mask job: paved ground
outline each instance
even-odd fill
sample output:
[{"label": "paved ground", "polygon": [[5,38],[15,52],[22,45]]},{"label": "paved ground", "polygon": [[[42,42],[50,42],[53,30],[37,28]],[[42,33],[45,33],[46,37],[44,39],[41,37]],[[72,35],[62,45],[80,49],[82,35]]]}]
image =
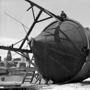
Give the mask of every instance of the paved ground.
[{"label": "paved ground", "polygon": [[90,90],[90,84],[85,84],[87,85],[79,83],[74,83],[76,84],[71,84],[59,85],[52,85],[43,87],[38,90]]},{"label": "paved ground", "polygon": [[[16,86],[12,87],[14,86],[10,87],[6,87],[8,88],[0,87],[4,89],[2,90],[9,90],[7,89],[13,90],[14,89],[15,90],[23,90],[20,88],[28,88],[24,90],[90,90],[90,82],[84,82],[82,83],[73,83],[60,85],[55,84],[45,85],[39,85],[31,84],[33,85],[29,84],[26,84],[25,86],[25,84],[20,87],[21,86]],[[12,88],[13,88],[13,89],[9,89]],[[18,89],[15,89],[16,88]]]},{"label": "paved ground", "polygon": [[[29,84],[25,85],[26,86],[27,88],[27,90],[90,90],[90,81],[84,81],[86,82],[78,83],[72,83],[60,85],[55,84],[45,85],[32,85],[34,84],[31,85],[27,85]],[[22,86],[23,87],[24,87],[24,85]]]},{"label": "paved ground", "polygon": [[[35,84],[25,83],[20,86],[15,86],[13,87],[13,85],[12,86],[11,88],[14,88],[14,90],[15,90],[15,88],[18,88],[18,90],[21,90],[20,88],[27,88],[26,90],[90,90],[90,80],[87,80],[81,83],[69,83],[69,84],[62,84],[62,85],[59,85],[59,84],[49,84],[49,85],[43,85],[43,84],[42,85],[35,85]],[[0,87],[0,88],[3,88],[4,89],[4,87]],[[9,84],[8,82],[7,82]],[[13,84],[13,83],[12,83]],[[12,90],[13,90],[13,89]]]}]

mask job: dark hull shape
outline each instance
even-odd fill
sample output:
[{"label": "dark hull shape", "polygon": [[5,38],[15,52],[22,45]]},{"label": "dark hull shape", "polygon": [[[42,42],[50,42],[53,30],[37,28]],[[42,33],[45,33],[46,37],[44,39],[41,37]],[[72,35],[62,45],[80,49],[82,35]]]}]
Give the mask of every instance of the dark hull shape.
[{"label": "dark hull shape", "polygon": [[81,70],[86,60],[86,54],[87,56],[86,49],[88,45],[87,38],[83,27],[78,23],[72,20],[66,20],[68,21],[58,22],[56,21],[47,26],[42,32],[42,33],[32,40],[31,43],[32,50],[34,55],[36,64],[38,68],[38,69],[42,75],[46,80],[48,80],[50,79],[54,81],[54,83],[61,83],[74,81],[73,79]]}]

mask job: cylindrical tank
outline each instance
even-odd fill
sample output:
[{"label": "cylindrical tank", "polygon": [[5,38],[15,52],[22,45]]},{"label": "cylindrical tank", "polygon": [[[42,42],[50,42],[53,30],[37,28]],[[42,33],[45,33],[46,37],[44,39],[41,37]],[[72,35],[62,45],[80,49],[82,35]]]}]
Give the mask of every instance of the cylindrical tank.
[{"label": "cylindrical tank", "polygon": [[[31,44],[32,51],[34,55],[35,59],[35,62],[37,66],[39,71],[46,80],[48,80],[50,79],[54,81],[54,83],[62,83],[74,81],[79,81],[78,74],[83,71],[81,70],[83,66],[86,61],[86,57],[88,56],[88,40],[86,35],[85,30],[82,25],[77,22],[73,20],[67,19],[67,20],[60,22],[57,21],[53,22],[46,27],[36,38],[32,39]],[[83,80],[83,78],[80,78],[80,80]],[[76,79],[78,80],[75,80]]]}]

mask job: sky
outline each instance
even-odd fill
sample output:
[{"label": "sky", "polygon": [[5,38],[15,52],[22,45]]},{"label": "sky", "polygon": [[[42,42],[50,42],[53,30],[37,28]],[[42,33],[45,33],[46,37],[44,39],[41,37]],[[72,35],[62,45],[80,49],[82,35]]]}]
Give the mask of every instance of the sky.
[{"label": "sky", "polygon": [[[23,28],[21,24],[12,19],[5,14],[7,13],[15,18],[21,22],[29,28],[31,25],[31,24],[33,21],[31,12],[29,10],[28,12],[26,11],[30,5],[25,1],[23,0],[0,0],[0,45],[11,45],[11,44],[16,42],[24,38],[26,34],[26,33]],[[34,2],[45,8],[50,11],[57,15],[61,15],[60,14],[62,10],[65,11],[65,12],[69,18],[71,18],[79,22],[85,27],[90,27],[90,0],[31,0]],[[31,37],[34,37],[38,35],[41,31],[40,29],[40,25],[38,24],[36,28],[33,31],[31,35]],[[0,50],[0,54],[1,56],[5,56],[7,51]],[[25,28],[26,32],[27,31],[29,30]],[[43,25],[44,27],[46,23],[44,23]],[[37,28],[38,26],[38,30]],[[36,11],[37,13],[37,10]]]}]

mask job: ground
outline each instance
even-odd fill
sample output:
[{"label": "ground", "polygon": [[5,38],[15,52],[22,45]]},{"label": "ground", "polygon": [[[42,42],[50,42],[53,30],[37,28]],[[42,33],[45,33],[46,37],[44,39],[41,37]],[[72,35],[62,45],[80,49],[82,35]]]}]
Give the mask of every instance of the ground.
[{"label": "ground", "polygon": [[[61,85],[57,84],[43,85],[35,85],[33,84],[29,86],[27,84],[27,90],[90,90],[90,81],[85,81],[81,83],[75,83],[63,84]],[[23,86],[22,85],[22,87],[23,87]]]}]

